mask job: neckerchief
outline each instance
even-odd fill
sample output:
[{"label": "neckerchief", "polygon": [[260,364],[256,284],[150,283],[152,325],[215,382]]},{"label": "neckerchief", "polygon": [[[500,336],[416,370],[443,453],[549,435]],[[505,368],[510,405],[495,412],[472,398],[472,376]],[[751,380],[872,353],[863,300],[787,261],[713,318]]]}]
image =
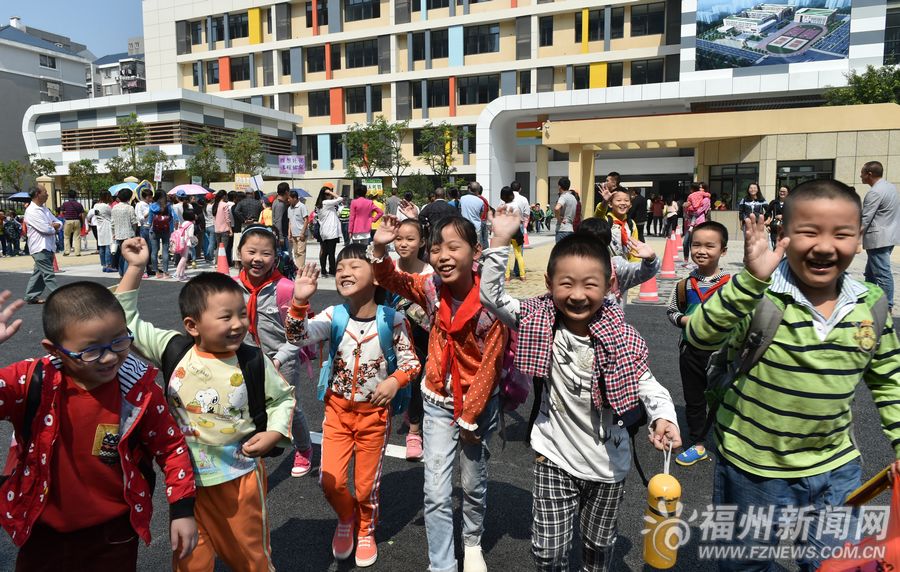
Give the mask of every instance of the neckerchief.
[{"label": "neckerchief", "polygon": [[273,268],[272,272],[269,277],[258,286],[253,286],[245,269],[240,270],[239,279],[242,285],[249,291],[250,295],[247,305],[249,324],[249,330],[255,341],[259,344],[259,340],[257,330],[257,300],[259,292],[266,286],[271,283],[281,280],[284,276],[279,272],[277,268]]},{"label": "neckerchief", "polygon": [[725,285],[729,281],[730,277],[729,275],[725,275],[717,282],[708,288],[705,293],[700,289],[699,282],[696,277],[690,275],[690,285],[697,294],[701,301],[701,303],[705,303],[715,292],[719,288]]},{"label": "neckerchief", "polygon": [[463,396],[462,385],[456,355],[456,343],[465,344],[463,339],[457,340],[456,336],[464,327],[468,321],[478,316],[482,308],[480,297],[480,276],[475,273],[473,286],[454,316],[452,312],[452,296],[448,286],[442,285],[440,289],[440,307],[438,311],[438,325],[447,335],[446,341],[441,360],[442,379],[445,380],[449,371],[451,377],[454,406],[454,419],[460,419],[463,407]]},{"label": "neckerchief", "polygon": [[618,226],[621,234],[621,245],[625,249],[629,241],[629,231],[628,227],[627,220],[621,220],[617,218],[614,214],[610,213],[610,220],[614,225]]}]

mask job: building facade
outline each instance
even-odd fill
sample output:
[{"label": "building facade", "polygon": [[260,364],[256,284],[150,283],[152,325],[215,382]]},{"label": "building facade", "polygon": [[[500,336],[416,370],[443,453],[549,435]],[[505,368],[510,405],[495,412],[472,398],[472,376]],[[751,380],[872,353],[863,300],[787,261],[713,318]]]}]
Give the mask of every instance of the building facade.
[{"label": "building facade", "polygon": [[96,60],[92,64],[91,69],[93,76],[91,97],[99,97],[141,92],[146,91],[145,65],[142,53],[118,53],[105,56]]}]

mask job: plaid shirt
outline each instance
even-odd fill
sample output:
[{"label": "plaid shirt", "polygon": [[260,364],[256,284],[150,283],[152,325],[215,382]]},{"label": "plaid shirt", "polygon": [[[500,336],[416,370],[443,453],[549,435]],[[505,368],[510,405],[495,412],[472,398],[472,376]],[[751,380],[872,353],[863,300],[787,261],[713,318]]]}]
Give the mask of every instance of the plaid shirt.
[{"label": "plaid shirt", "polygon": [[[648,349],[644,340],[632,326],[626,323],[624,313],[617,303],[605,298],[602,308],[594,317],[589,326],[590,336],[594,351],[592,383],[592,399],[594,407],[599,410],[606,406],[610,406],[617,417],[623,418],[638,406],[639,400],[638,391],[640,378],[648,369]],[[557,316],[557,311],[549,293],[541,296],[527,299],[521,302],[518,342],[515,364],[521,372],[537,377],[549,378],[551,353]]]}]

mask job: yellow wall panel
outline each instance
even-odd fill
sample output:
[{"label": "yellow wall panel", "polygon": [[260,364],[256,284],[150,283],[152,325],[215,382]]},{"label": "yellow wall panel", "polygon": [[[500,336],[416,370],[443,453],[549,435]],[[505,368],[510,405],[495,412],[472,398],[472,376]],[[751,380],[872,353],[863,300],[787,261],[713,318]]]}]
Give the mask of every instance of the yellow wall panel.
[{"label": "yellow wall panel", "polygon": [[248,12],[249,44],[258,44],[262,42],[262,23],[259,8],[250,8]]},{"label": "yellow wall panel", "polygon": [[607,87],[607,62],[599,62],[597,63],[591,63],[589,70],[589,88],[602,88]]},{"label": "yellow wall panel", "polygon": [[588,53],[589,49],[589,9],[586,8],[582,10],[581,27],[582,27],[581,32],[582,36],[581,49],[582,53]]}]

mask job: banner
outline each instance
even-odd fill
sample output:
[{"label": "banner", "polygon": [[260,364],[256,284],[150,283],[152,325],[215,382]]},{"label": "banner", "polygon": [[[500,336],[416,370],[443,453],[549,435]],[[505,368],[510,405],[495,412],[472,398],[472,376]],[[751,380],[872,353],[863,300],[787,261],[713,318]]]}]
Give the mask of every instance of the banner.
[{"label": "banner", "polygon": [[383,193],[383,184],[382,179],[376,178],[370,179],[363,179],[362,183],[366,187],[367,191],[367,195],[374,195],[381,196]]},{"label": "banner", "polygon": [[236,173],[235,178],[234,191],[246,191],[251,189],[251,181],[252,177],[250,174],[242,173]]},{"label": "banner", "polygon": [[279,155],[279,172],[283,175],[301,175],[305,174],[305,156],[297,155]]}]

